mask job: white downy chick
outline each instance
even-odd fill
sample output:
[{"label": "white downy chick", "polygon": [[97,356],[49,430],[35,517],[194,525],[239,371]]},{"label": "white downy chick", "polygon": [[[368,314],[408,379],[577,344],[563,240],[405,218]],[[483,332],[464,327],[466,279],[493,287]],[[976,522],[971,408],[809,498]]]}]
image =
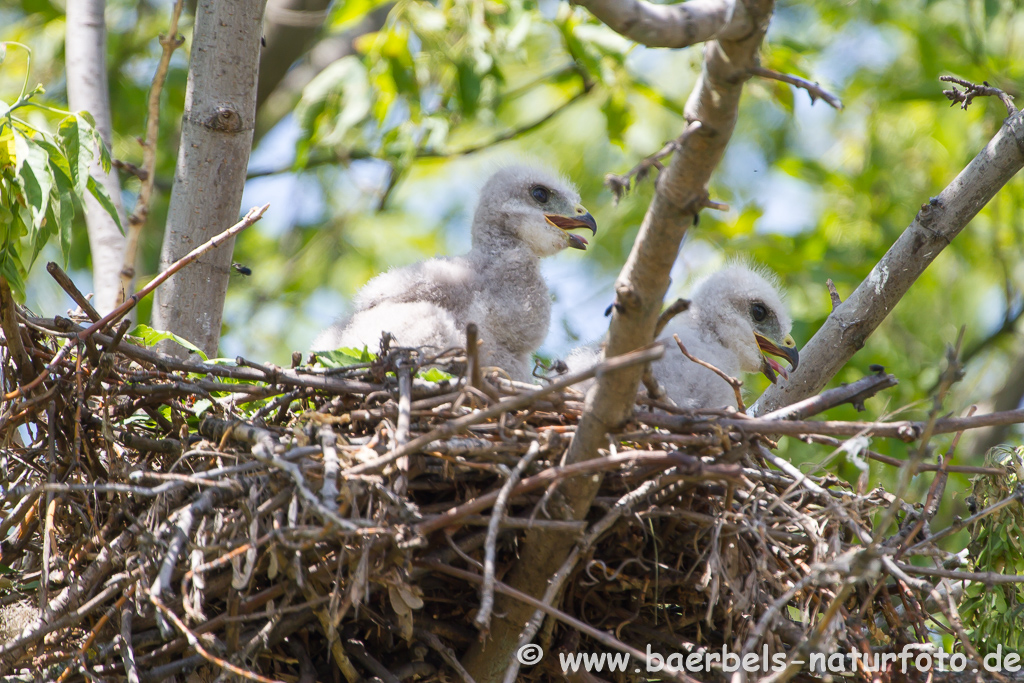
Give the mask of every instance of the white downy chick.
[{"label": "white downy chick", "polygon": [[667,344],[664,357],[653,364],[654,376],[677,405],[688,408],[711,408],[736,407],[735,393],[727,381],[683,356],[672,336],[677,334],[690,354],[716,367],[728,375],[739,378],[744,373],[762,372],[774,383],[778,374],[788,379],[788,370],[765,354],[770,354],[787,359],[794,370],[800,361],[795,343],[790,334],[792,326],[777,279],[767,271],[760,271],[741,263],[734,263],[714,273],[699,284],[692,295],[689,309],[670,320],[660,338]]},{"label": "white downy chick", "polygon": [[397,346],[430,348],[438,352],[465,345],[465,326],[473,321],[479,328],[481,364],[503,368],[513,379],[528,380],[531,374],[531,355],[545,339],[550,323],[550,294],[540,272],[540,259],[568,248],[586,250],[587,240],[567,230],[586,227],[596,234],[596,222],[581,204],[578,192],[569,182],[544,168],[516,163],[494,173],[482,188],[472,225],[472,249],[463,256],[434,258],[406,267],[393,269],[370,280],[356,296],[354,314],[324,330],[313,343],[312,350],[329,350],[341,347],[376,349],[384,331],[391,333]]}]

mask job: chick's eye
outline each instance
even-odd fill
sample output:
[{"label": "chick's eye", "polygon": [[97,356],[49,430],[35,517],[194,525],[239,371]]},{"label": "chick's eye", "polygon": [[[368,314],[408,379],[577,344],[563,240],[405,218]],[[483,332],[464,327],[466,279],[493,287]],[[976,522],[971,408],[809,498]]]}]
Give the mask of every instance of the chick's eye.
[{"label": "chick's eye", "polygon": [[768,314],[767,308],[762,303],[754,303],[751,308],[751,314],[755,322],[762,322],[767,318]]},{"label": "chick's eye", "polygon": [[547,203],[549,199],[550,194],[547,188],[540,186],[536,186],[532,188],[531,193],[532,197],[538,202],[542,204]]}]

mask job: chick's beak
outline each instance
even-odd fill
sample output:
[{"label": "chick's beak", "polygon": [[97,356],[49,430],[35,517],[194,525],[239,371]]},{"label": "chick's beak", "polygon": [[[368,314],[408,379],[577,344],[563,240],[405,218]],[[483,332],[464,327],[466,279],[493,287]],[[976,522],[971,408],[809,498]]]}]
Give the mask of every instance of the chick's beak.
[{"label": "chick's beak", "polygon": [[[593,234],[597,234],[597,226],[594,217],[583,207],[577,204],[575,216],[564,216],[560,214],[544,214],[548,223],[565,231],[575,228],[589,228]],[[566,236],[569,247],[578,249],[586,250],[588,243],[586,239],[578,235],[566,231]]]},{"label": "chick's beak", "polygon": [[[791,335],[787,335],[780,345],[767,337],[755,332],[756,341],[763,354],[769,354],[786,359],[790,365],[789,370],[794,370],[798,367],[799,357],[795,342]],[[762,355],[761,372],[774,384],[777,374],[788,380],[789,376],[789,371],[777,362],[764,355]]]}]

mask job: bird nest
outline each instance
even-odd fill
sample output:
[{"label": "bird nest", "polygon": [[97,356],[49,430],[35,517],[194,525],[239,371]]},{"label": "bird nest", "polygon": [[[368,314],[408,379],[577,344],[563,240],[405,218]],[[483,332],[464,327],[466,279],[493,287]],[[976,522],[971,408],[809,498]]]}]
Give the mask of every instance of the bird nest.
[{"label": "bird nest", "polygon": [[[822,444],[823,453],[843,443],[836,438],[865,432],[909,440],[942,430],[940,423],[835,423],[805,419],[841,402],[858,402],[896,381],[882,372],[761,419],[729,411],[688,411],[645,398],[596,460],[561,463],[584,409],[583,395],[572,386],[595,371],[523,385],[486,371],[476,374],[462,350],[431,358],[414,349],[385,348],[372,359],[329,358],[287,369],[247,362],[205,363],[156,352],[118,330],[79,338],[83,328],[67,318],[42,319],[21,310],[5,323],[9,345],[4,363],[2,547],[0,597],[0,673],[7,680],[214,680],[216,672],[258,681],[472,681],[459,659],[487,635],[495,592],[534,602],[546,619],[526,635],[547,654],[527,667],[511,656],[509,680],[562,680],[566,655],[631,652],[629,670],[599,675],[617,681],[683,678],[656,666],[694,654],[711,668],[687,680],[722,680],[730,669],[715,653],[753,654],[771,664],[808,658],[813,652],[892,651],[942,632],[958,633],[969,657],[978,656],[937,583],[916,578],[907,557],[923,551],[939,554],[925,525],[934,510],[903,502],[904,491],[864,490],[835,478],[808,477],[772,453],[779,433]],[[546,596],[519,596],[503,581],[524,543],[563,543],[568,555]],[[604,478],[585,518],[568,513],[561,493],[596,473]],[[601,365],[596,372],[647,359],[643,352]],[[876,675],[848,661],[854,676],[866,680]],[[935,470],[921,457],[907,466]]]}]

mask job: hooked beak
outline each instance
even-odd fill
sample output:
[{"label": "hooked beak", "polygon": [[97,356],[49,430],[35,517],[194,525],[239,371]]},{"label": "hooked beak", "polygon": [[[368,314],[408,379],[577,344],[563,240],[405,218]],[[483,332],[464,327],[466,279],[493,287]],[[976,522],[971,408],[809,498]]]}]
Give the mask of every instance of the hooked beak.
[{"label": "hooked beak", "polygon": [[[576,228],[586,228],[591,230],[592,234],[596,234],[597,230],[596,222],[592,215],[583,207],[578,205],[576,208],[577,216],[565,216],[558,214],[545,214],[545,219],[552,225],[564,231]],[[588,242],[585,238],[572,233],[566,232],[566,236],[569,247],[582,250],[586,250]]]},{"label": "hooked beak", "polygon": [[[763,354],[771,354],[788,360],[791,370],[798,368],[799,356],[796,344],[791,335],[787,335],[780,346],[769,338],[755,332],[755,339]],[[764,355],[762,358],[761,371],[772,383],[776,384],[776,375],[782,375],[783,379],[789,380],[789,371],[780,364]]]}]

